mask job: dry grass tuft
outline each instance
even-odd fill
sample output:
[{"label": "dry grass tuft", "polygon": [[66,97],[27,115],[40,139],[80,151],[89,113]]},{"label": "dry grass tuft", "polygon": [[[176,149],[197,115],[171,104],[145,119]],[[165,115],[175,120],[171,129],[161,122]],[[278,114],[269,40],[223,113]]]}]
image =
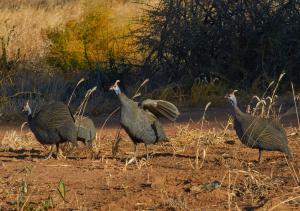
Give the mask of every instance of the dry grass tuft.
[{"label": "dry grass tuft", "polygon": [[221,143],[224,141],[224,131],[219,129],[213,128],[202,130],[200,128],[200,124],[199,127],[192,127],[189,123],[183,126],[181,125],[175,125],[176,129],[176,132],[174,136],[170,138],[170,143],[171,143],[178,148],[182,147],[186,147],[190,144],[193,148],[195,143],[199,140],[200,145],[205,146],[213,145]]},{"label": "dry grass tuft", "polygon": [[13,28],[13,32],[8,48],[8,58],[14,59],[17,55],[16,54],[20,49],[21,58],[24,60],[36,61],[44,57],[50,43],[45,38],[45,31],[50,28],[62,25],[68,21],[79,17],[82,11],[79,0],[75,0],[73,1],[64,1],[64,4],[55,4],[50,1],[39,7],[32,3],[23,2],[22,6],[17,7],[12,4],[11,7],[1,7],[0,12],[0,19],[4,21],[0,21],[0,37],[6,37]]},{"label": "dry grass tuft", "polygon": [[26,134],[21,134],[15,130],[9,130],[7,131],[6,131],[1,141],[0,142],[0,147],[3,149],[7,150],[11,149],[15,150],[32,149],[32,148],[36,142],[34,138],[32,133],[30,132],[24,133]]},{"label": "dry grass tuft", "polygon": [[278,178],[272,178],[259,172],[252,169],[244,170],[235,169],[230,171],[229,172],[228,177],[230,177],[229,188],[229,198],[230,202],[227,204],[232,204],[231,201],[243,201],[247,206],[256,207],[260,207],[264,205],[267,201],[268,196],[273,193],[281,190],[281,186],[286,182]]},{"label": "dry grass tuft", "polygon": [[191,210],[188,208],[188,204],[184,198],[180,195],[171,195],[166,192],[167,191],[162,191],[162,193],[161,197],[163,202],[160,206],[161,207],[168,210]]},{"label": "dry grass tuft", "polygon": [[[252,109],[248,104],[247,112],[254,116],[259,116],[265,118],[269,118],[271,117],[275,119],[280,119],[279,114],[281,110],[281,105],[277,111],[276,109],[278,96],[276,94],[278,90],[279,85],[285,74],[285,72],[281,73],[276,83],[273,81],[270,82],[267,88],[261,97],[254,95],[252,99],[257,101],[254,107]],[[273,86],[275,83],[275,86],[271,92],[269,96],[267,94]]]}]

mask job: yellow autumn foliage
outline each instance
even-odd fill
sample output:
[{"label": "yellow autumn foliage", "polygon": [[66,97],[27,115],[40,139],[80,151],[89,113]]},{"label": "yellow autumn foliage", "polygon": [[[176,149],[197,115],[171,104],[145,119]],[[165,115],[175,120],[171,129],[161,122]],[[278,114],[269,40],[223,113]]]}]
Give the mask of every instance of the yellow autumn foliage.
[{"label": "yellow autumn foliage", "polygon": [[133,8],[127,7],[120,3],[94,2],[87,4],[85,4],[83,13],[80,19],[68,21],[63,27],[59,27],[49,30],[48,37],[52,44],[49,51],[49,61],[53,64],[58,66],[64,70],[73,70],[85,68],[94,68],[96,64],[100,64],[104,65],[110,62],[120,63],[126,61],[136,60],[138,56],[134,53],[136,47],[133,43],[133,39],[130,35],[130,31],[135,28],[134,20],[136,17]]}]

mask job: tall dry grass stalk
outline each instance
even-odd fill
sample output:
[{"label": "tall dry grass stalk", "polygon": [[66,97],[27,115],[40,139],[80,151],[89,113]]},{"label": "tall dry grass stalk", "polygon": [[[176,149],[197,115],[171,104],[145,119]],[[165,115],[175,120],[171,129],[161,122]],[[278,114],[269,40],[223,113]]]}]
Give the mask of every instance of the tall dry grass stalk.
[{"label": "tall dry grass stalk", "polygon": [[275,101],[275,95],[277,91],[279,85],[281,81],[285,74],[284,72],[282,73],[281,73],[277,82],[274,89],[273,90],[270,100],[269,106],[267,112],[267,117],[269,117],[270,113],[270,112]]},{"label": "tall dry grass stalk", "polygon": [[300,124],[298,110],[296,99],[294,88],[293,84],[291,81],[291,86],[293,95],[293,99],[296,113],[297,121],[298,125],[298,129],[300,132]]},{"label": "tall dry grass stalk", "polygon": [[70,97],[67,105],[69,106],[71,102],[72,98],[74,95],[77,88],[81,83],[85,81],[85,79],[83,78],[81,78],[76,85],[72,92],[71,96]]},{"label": "tall dry grass stalk", "polygon": [[229,169],[228,174],[228,185],[227,189],[228,201],[227,199],[228,206],[228,210],[230,211],[231,209],[232,198],[231,187],[231,173]]},{"label": "tall dry grass stalk", "polygon": [[285,160],[290,171],[293,178],[295,182],[296,186],[300,186],[300,181],[296,171],[292,163],[290,163],[287,159],[285,155]]},{"label": "tall dry grass stalk", "polygon": [[276,94],[278,90],[279,85],[281,81],[285,74],[284,72],[282,73],[281,73],[277,81],[273,90],[272,91],[270,96],[266,96],[267,92],[268,92],[275,82],[273,81],[271,81],[266,90],[261,97],[260,97],[256,95],[251,99],[256,99],[257,102],[251,112],[251,108],[249,106],[248,113],[249,113],[254,116],[257,115],[258,115],[261,117],[270,118],[271,113],[274,119],[275,118],[276,118],[280,112],[281,107],[280,107],[278,112],[275,111],[275,106],[276,100],[278,97]]},{"label": "tall dry grass stalk", "polygon": [[[281,205],[293,200],[300,198],[300,196],[295,196],[297,197],[291,197],[283,201],[282,201],[279,203],[275,205],[269,209],[267,210],[271,211],[277,208]],[[280,210],[279,208],[278,210]]]},{"label": "tall dry grass stalk", "polygon": [[206,155],[206,149],[207,151],[206,147],[203,151],[202,162],[200,166],[199,165],[199,159],[200,143],[201,139],[203,134],[202,131],[205,119],[205,115],[208,108],[211,104],[211,102],[208,102],[206,106],[205,107],[201,120],[201,125],[200,130],[201,132],[197,140],[196,148],[195,165],[195,169],[199,169],[202,168]]},{"label": "tall dry grass stalk", "polygon": [[95,85],[94,87],[90,89],[87,91],[85,96],[82,102],[79,107],[77,113],[76,111],[75,115],[80,115],[82,117],[84,113],[85,109],[87,105],[87,103],[92,93],[96,91],[97,87]]}]

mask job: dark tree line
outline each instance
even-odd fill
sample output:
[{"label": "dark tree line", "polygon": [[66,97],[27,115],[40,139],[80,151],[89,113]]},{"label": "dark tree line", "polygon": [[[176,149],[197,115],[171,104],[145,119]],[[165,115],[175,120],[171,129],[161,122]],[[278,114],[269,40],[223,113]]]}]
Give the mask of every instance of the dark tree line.
[{"label": "dark tree line", "polygon": [[266,81],[279,75],[282,71],[286,71],[288,78],[300,84],[300,1],[292,0],[216,0],[161,0],[159,4],[148,9],[144,18],[144,25],[138,30],[140,50],[148,52],[144,62],[143,70],[148,77],[159,71],[174,80],[178,80],[183,76],[194,78],[203,74],[217,76],[230,83],[234,83],[243,88],[248,88],[257,80]]}]

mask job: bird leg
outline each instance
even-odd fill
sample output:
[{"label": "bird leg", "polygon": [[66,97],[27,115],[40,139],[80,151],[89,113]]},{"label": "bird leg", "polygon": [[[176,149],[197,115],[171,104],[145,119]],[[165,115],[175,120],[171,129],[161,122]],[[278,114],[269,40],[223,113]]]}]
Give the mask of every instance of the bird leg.
[{"label": "bird leg", "polygon": [[50,150],[50,151],[48,155],[45,159],[48,160],[52,158],[52,155],[54,150],[54,146],[52,144]]},{"label": "bird leg", "polygon": [[145,144],[146,157],[147,161],[149,159],[148,150],[147,144]]},{"label": "bird leg", "polygon": [[128,164],[131,164],[133,161],[137,161],[137,145],[138,144],[134,143],[134,153],[133,157],[129,160]]},{"label": "bird leg", "polygon": [[261,164],[263,160],[262,159],[262,151],[263,150],[259,149],[259,156],[258,160],[259,164]]},{"label": "bird leg", "polygon": [[59,147],[59,143],[56,143],[57,155],[57,159],[66,159],[66,156],[63,155],[62,151]]}]

